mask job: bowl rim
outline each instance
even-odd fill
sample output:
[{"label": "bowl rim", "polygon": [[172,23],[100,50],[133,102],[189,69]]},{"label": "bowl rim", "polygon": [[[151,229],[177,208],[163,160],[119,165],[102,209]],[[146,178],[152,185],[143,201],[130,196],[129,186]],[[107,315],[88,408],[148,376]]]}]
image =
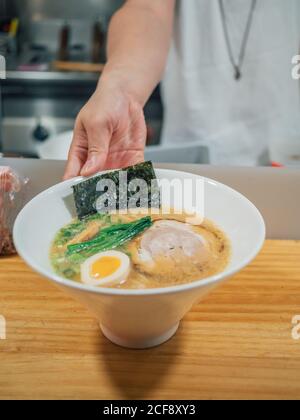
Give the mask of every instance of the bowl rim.
[{"label": "bowl rim", "polygon": [[[202,179],[206,182],[215,185],[228,191],[236,195],[248,205],[256,214],[259,227],[259,236],[256,246],[248,256],[231,268],[206,278],[187,283],[165,287],[146,289],[120,289],[91,286],[75,282],[43,269],[31,257],[27,255],[26,250],[22,249],[19,245],[18,237],[20,236],[19,232],[22,222],[23,214],[29,210],[33,202],[38,199],[47,194],[52,194],[55,190],[74,185],[86,178],[78,177],[61,182],[43,191],[37,195],[25,205],[18,215],[13,228],[13,236],[16,249],[20,257],[37,273],[60,286],[74,289],[86,293],[94,293],[102,295],[119,296],[146,296],[157,295],[174,294],[187,291],[191,291],[200,287],[212,286],[223,281],[237,273],[251,263],[261,250],[265,240],[266,232],[266,228],[264,220],[260,212],[252,202],[242,194],[234,189],[218,181],[199,175],[183,171],[155,168],[162,173],[167,172],[171,174],[190,177],[191,175]],[[102,174],[109,171],[102,171],[98,174]]]}]

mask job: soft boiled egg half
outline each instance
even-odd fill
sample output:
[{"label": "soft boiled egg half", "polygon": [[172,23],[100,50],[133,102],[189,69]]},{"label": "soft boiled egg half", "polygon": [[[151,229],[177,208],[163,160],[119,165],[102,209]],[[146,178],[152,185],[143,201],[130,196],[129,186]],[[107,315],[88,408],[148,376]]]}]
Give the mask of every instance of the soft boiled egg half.
[{"label": "soft boiled egg half", "polygon": [[109,251],[105,252],[99,253],[91,257],[84,262],[81,267],[81,281],[85,284],[95,286],[115,286],[126,281],[130,271],[130,259],[126,254],[116,251]]}]

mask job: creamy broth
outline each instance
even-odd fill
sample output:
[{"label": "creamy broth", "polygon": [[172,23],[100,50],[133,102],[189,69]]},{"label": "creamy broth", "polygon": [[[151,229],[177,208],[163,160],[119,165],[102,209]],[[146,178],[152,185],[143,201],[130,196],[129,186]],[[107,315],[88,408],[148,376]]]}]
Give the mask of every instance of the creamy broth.
[{"label": "creamy broth", "polygon": [[[229,263],[231,250],[230,242],[226,236],[213,222],[206,219],[199,225],[190,225],[185,222],[187,215],[167,214],[151,215],[153,225],[141,234],[117,249],[130,257],[131,264],[129,274],[125,282],[111,287],[126,289],[136,289],[165,287],[187,283],[203,279],[223,271]],[[80,264],[69,260],[65,256],[68,245],[80,243],[90,240],[103,228],[119,223],[129,223],[140,219],[145,216],[145,212],[135,214],[102,216],[98,215],[88,218],[84,221],[75,220],[58,232],[51,247],[50,256],[53,267],[58,274],[74,281],[81,282]]]}]

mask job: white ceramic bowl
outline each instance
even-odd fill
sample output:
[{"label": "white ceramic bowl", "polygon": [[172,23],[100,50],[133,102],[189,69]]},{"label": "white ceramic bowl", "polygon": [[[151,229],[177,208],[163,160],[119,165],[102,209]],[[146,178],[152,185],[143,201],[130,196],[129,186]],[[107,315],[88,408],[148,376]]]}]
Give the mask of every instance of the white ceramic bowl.
[{"label": "white ceramic bowl", "polygon": [[205,216],[213,221],[226,232],[232,243],[232,259],[226,270],[220,274],[195,282],[173,287],[142,290],[123,290],[92,287],[70,281],[55,274],[49,260],[49,248],[56,232],[73,218],[75,214],[70,204],[71,186],[81,181],[79,178],[61,183],[41,193],[25,206],[17,218],[14,228],[14,240],[18,253],[33,269],[82,302],[96,317],[105,336],[113,342],[122,346],[133,348],[147,348],[163,343],[175,333],[182,318],[190,309],[194,303],[198,302],[218,285],[250,263],[260,250],[265,239],[265,226],[261,215],[251,202],[231,188],[209,179],[186,173],[166,170],[156,170],[157,177],[170,180],[179,179],[203,180],[205,189]]}]

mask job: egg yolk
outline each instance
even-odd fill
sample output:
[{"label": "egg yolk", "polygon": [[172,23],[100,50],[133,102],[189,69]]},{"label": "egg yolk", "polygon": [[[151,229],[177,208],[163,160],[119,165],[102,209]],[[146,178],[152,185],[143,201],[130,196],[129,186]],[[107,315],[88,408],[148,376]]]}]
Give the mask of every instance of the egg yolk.
[{"label": "egg yolk", "polygon": [[104,278],[109,276],[113,274],[119,269],[121,265],[121,261],[119,259],[115,257],[106,256],[101,258],[100,258],[92,264],[91,269],[91,276],[95,278]]}]

